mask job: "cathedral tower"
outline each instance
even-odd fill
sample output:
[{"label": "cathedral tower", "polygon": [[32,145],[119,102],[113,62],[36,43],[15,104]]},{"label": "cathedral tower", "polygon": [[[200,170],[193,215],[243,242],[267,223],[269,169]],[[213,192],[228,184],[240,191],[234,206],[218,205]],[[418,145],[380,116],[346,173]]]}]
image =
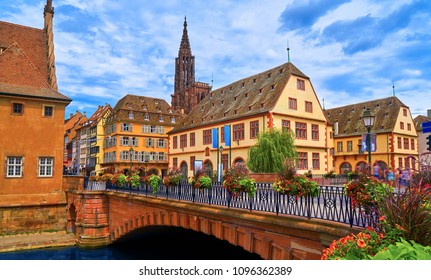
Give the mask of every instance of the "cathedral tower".
[{"label": "cathedral tower", "polygon": [[171,104],[174,110],[181,109],[187,114],[200,102],[211,89],[207,83],[195,82],[195,58],[192,54],[187,28],[187,21],[185,17],[183,32],[179,50],[178,56],[175,60],[175,71],[174,94],[170,96],[172,97]]}]

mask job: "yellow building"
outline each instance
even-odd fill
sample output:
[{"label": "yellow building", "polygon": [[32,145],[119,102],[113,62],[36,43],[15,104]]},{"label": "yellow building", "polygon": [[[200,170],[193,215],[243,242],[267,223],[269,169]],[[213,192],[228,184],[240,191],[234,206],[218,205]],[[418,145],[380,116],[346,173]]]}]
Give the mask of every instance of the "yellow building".
[{"label": "yellow building", "polygon": [[[192,176],[196,161],[212,171],[217,170],[218,163],[223,163],[224,169],[238,162],[243,162],[247,160],[249,148],[256,143],[258,133],[271,128],[286,129],[291,129],[296,136],[295,143],[298,154],[298,172],[304,172],[311,170],[315,173],[324,174],[332,164],[328,157],[332,142],[328,138],[330,129],[312,85],[310,79],[291,63],[290,62],[241,80],[211,92],[169,133],[169,163],[171,167],[180,167],[185,176]],[[228,124],[231,129],[231,147],[226,147],[223,127]],[[219,149],[212,147],[212,132],[214,128],[218,129]]]},{"label": "yellow building", "polygon": [[114,108],[112,113],[107,119],[104,125],[105,137],[103,145],[104,149],[102,168],[110,172],[122,172],[127,173],[130,169],[139,171],[142,174],[149,172],[161,175],[166,174],[168,167],[168,137],[167,133],[174,127],[180,119],[180,115],[177,111],[173,111],[171,107],[166,101],[162,99],[133,95],[129,94],[119,100]]},{"label": "yellow building", "polygon": [[370,133],[376,135],[376,149],[372,153],[371,164],[373,167],[377,161],[382,171],[387,167],[404,169],[414,167],[414,159],[418,157],[417,139],[417,135],[414,123],[409,108],[396,97],[390,97],[381,99],[334,108],[324,111],[328,118],[333,125],[334,151],[334,171],[341,174],[354,170],[358,167],[365,168],[368,166],[368,152],[363,150],[363,135],[367,133],[367,129],[364,124],[362,117],[364,110],[369,109],[375,117],[375,121]]}]

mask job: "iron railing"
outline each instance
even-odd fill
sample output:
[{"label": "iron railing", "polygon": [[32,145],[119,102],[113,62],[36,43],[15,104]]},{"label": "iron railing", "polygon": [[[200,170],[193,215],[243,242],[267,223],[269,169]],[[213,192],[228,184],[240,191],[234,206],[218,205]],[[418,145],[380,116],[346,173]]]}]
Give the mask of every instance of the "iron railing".
[{"label": "iron railing", "polygon": [[[360,207],[353,207],[350,198],[344,195],[344,187],[338,186],[320,186],[320,191],[318,197],[296,197],[295,195],[281,194],[272,189],[272,183],[256,183],[256,192],[255,196],[250,198],[246,193],[234,196],[221,185],[221,182],[213,182],[211,189],[197,189],[193,187],[186,181],[182,181],[177,187],[167,187],[161,184],[156,194],[149,185],[142,182],[139,187],[135,188],[128,184],[122,187],[106,182],[106,191],[126,192],[132,194],[163,198],[171,200],[186,201],[193,203],[197,203],[221,206],[230,208],[245,209],[251,211],[259,211],[275,213],[278,215],[291,215],[317,219],[327,220],[347,224],[351,227],[355,226],[362,227],[371,226],[375,225],[376,218],[366,213],[366,210]],[[85,179],[85,190],[94,190]]]}]

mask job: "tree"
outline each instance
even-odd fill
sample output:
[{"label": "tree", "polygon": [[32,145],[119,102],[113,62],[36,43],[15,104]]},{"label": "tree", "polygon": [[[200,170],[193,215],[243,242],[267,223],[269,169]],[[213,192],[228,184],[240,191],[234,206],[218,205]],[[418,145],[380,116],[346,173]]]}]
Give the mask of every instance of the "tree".
[{"label": "tree", "polygon": [[250,148],[247,163],[247,165],[252,172],[259,173],[276,173],[280,171],[286,158],[295,159],[297,156],[296,148],[294,144],[294,137],[291,131],[281,131],[273,128],[272,130],[265,132],[259,134],[257,143],[252,147]]}]

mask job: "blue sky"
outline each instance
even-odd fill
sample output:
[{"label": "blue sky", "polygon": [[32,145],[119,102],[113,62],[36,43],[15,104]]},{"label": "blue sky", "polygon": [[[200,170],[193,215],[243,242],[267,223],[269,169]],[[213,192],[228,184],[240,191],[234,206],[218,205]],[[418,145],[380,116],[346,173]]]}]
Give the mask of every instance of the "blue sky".
[{"label": "blue sky", "polygon": [[[192,51],[196,58],[196,79],[211,84],[212,78],[214,90],[237,80],[277,66],[287,61],[286,46],[289,41],[291,61],[309,77],[320,101],[328,108],[391,96],[393,83],[397,97],[409,107],[414,117],[431,109],[431,1],[427,0],[287,0],[283,1],[239,0],[200,1],[196,0],[166,0],[162,1],[140,0],[119,1],[115,0],[53,0],[55,9],[54,26],[55,50],[59,91],[74,99],[67,108],[66,117],[78,110],[91,115],[99,105],[107,103],[114,107],[119,99],[128,93],[163,98],[170,102],[170,96],[173,92],[174,70],[174,61],[177,56],[183,28],[184,15],[187,15],[188,29]],[[39,28],[43,28],[43,10],[46,0],[19,0],[0,2],[0,20]]]}]

